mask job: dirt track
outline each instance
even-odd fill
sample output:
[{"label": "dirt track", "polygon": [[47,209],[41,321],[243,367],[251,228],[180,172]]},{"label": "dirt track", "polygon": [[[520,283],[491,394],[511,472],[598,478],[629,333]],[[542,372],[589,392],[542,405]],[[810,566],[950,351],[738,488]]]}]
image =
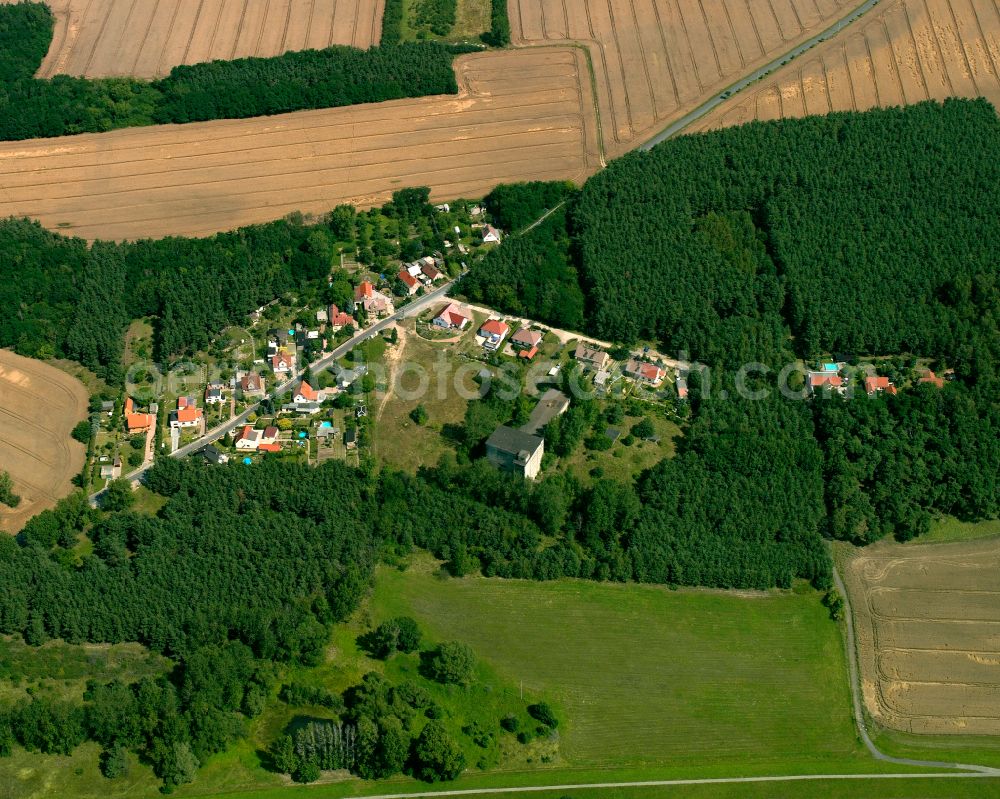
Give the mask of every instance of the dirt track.
[{"label": "dirt track", "polygon": [[432,185],[434,198],[480,197],[498,183],[532,179],[584,179],[599,166],[599,153],[592,101],[583,54],[571,48],[548,48],[527,52],[492,52],[472,55],[456,60],[461,94],[289,114],[272,117],[123,130],[108,133],[0,144],[0,215],[34,216],[48,227],[88,238],[131,238],[205,234],[280,217],[294,211],[322,213],[345,201],[365,208],[386,201],[394,189],[415,185]]},{"label": "dirt track", "polygon": [[[94,77],[133,75],[145,79],[165,75],[176,65],[253,56],[271,57],[289,51],[324,47],[337,44],[366,48],[379,41],[385,0],[191,0],[45,0],[57,18],[53,42],[37,76],[45,78],[58,74]],[[2,4],[19,0],[0,0]]]},{"label": "dirt track", "polygon": [[0,530],[14,532],[19,531],[29,517],[55,505],[56,501],[72,491],[71,478],[79,472],[84,463],[85,447],[69,437],[73,426],[86,416],[89,396],[83,384],[61,371],[40,361],[21,357],[8,350],[0,350],[0,467],[13,477],[14,491],[23,498],[17,509],[0,506]]},{"label": "dirt track", "polygon": [[1000,108],[1000,6],[993,0],[888,0],[841,33],[734,98],[704,117],[691,130],[704,130],[735,125],[755,119],[770,119],[907,104],[952,96],[971,97],[984,96]]},{"label": "dirt track", "polygon": [[858,552],[847,566],[845,576],[857,623],[864,702],[869,713],[883,725],[914,733],[1000,734],[1000,539],[988,539],[970,542],[903,546],[885,543]]},{"label": "dirt track", "polygon": [[515,43],[526,46],[575,40],[587,46],[594,67],[605,147],[609,157],[622,154],[725,87],[846,14],[857,2],[850,0],[592,0],[508,0]]}]

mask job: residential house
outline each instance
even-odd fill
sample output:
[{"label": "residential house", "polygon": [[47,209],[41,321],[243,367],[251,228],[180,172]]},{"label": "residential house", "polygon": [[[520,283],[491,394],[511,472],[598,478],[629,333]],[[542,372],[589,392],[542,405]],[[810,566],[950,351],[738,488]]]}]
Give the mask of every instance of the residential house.
[{"label": "residential house", "polygon": [[347,449],[352,450],[357,448],[357,430],[354,428],[348,428],[344,434],[344,442]]},{"label": "residential house", "polygon": [[896,387],[890,382],[888,377],[882,376],[869,376],[864,379],[865,391],[869,396],[873,396],[878,393],[884,391],[889,394],[895,395],[897,391]]},{"label": "residential house", "polygon": [[501,239],[501,234],[495,227],[489,224],[486,224],[483,229],[483,244],[500,243]]},{"label": "residential house", "polygon": [[484,339],[483,345],[485,349],[493,351],[499,348],[510,329],[508,325],[500,320],[490,319],[482,325],[477,334]]},{"label": "residential house", "polygon": [[170,413],[170,428],[177,429],[199,428],[203,426],[204,418],[202,409],[196,407],[193,398],[189,397],[179,397],[177,401],[177,409]]},{"label": "residential house", "polygon": [[637,382],[646,384],[652,386],[656,386],[661,383],[666,374],[666,370],[658,365],[647,362],[634,359],[630,359],[627,363],[624,370],[625,375],[631,378]]},{"label": "residential house", "polygon": [[293,402],[297,405],[304,403],[322,403],[326,398],[326,392],[321,389],[314,389],[307,381],[303,380],[296,389],[293,395]]},{"label": "residential house", "polygon": [[529,349],[522,349],[517,352],[517,356],[522,359],[529,361],[533,359],[539,352],[539,348],[536,346]]},{"label": "residential house", "polygon": [[328,309],[322,308],[316,311],[316,319],[317,323],[323,324],[328,322],[329,316]]},{"label": "residential house", "polygon": [[519,474],[528,479],[535,479],[539,473],[544,452],[544,438],[505,426],[499,426],[486,442],[486,451],[489,462],[502,470]]},{"label": "residential house", "polygon": [[123,409],[123,415],[125,419],[126,429],[128,433],[137,433],[146,432],[156,425],[156,417],[154,413],[146,413],[138,412],[134,402],[131,397],[126,397]]},{"label": "residential house", "polygon": [[100,478],[107,480],[119,479],[122,474],[122,462],[120,457],[116,456],[113,461],[100,467]]},{"label": "residential house", "polygon": [[242,429],[235,436],[234,446],[238,450],[256,451],[263,437],[263,431],[255,429],[252,425],[244,425]]},{"label": "residential house", "polygon": [[432,283],[442,278],[443,274],[433,262],[429,264],[423,261],[420,268],[421,272],[428,281]]},{"label": "residential house", "polygon": [[403,284],[406,289],[408,295],[411,296],[418,292],[421,286],[421,285],[417,278],[404,269],[399,271],[397,277]]},{"label": "residential house", "polygon": [[832,389],[842,393],[844,389],[844,381],[838,373],[825,371],[817,372],[809,372],[807,376],[807,386],[811,394],[815,394],[824,389],[828,390]]},{"label": "residential house", "polygon": [[448,329],[455,329],[464,330],[467,325],[471,322],[472,317],[470,312],[456,303],[452,302],[444,307],[433,319],[433,325]]},{"label": "residential house", "polygon": [[578,344],[574,353],[574,357],[581,365],[597,370],[605,369],[610,360],[610,356],[606,352],[585,343]]},{"label": "residential house", "polygon": [[229,455],[221,451],[213,445],[207,445],[198,452],[207,463],[218,465],[228,463]]},{"label": "residential house", "polygon": [[361,306],[369,316],[381,317],[391,315],[393,308],[390,298],[375,289],[371,281],[363,281],[355,290],[354,298],[356,306]]},{"label": "residential house", "polygon": [[524,433],[536,434],[540,431],[551,421],[558,416],[566,412],[570,404],[569,398],[559,390],[551,389],[544,393],[530,415],[528,422],[520,428]]},{"label": "residential house", "polygon": [[221,404],[224,399],[224,387],[222,383],[213,382],[208,385],[205,394],[205,404],[208,405]]},{"label": "residential house", "polygon": [[259,452],[268,452],[275,453],[281,451],[281,445],[276,441],[272,441],[268,442],[261,442],[257,448]]},{"label": "residential house", "polygon": [[294,369],[294,359],[292,355],[284,351],[280,351],[272,356],[270,360],[271,366],[275,374],[288,374]]},{"label": "residential house", "polygon": [[347,313],[342,311],[335,304],[329,306],[328,313],[328,329],[334,332],[337,332],[345,327],[354,325],[355,321],[353,317]]},{"label": "residential house", "polygon": [[512,336],[510,340],[512,345],[515,349],[526,350],[539,347],[543,339],[543,334],[539,331],[534,331],[526,328],[522,328]]},{"label": "residential house", "polygon": [[689,391],[686,374],[678,374],[675,381],[678,398],[685,401],[688,397]]},{"label": "residential house", "polygon": [[943,388],[944,384],[944,378],[936,375],[934,371],[926,369],[921,377],[918,378],[918,384],[930,384],[935,386],[938,388]]},{"label": "residential house", "polygon": [[264,396],[265,392],[265,379],[255,372],[250,372],[240,376],[239,381],[240,390],[243,397],[248,398],[259,398]]}]

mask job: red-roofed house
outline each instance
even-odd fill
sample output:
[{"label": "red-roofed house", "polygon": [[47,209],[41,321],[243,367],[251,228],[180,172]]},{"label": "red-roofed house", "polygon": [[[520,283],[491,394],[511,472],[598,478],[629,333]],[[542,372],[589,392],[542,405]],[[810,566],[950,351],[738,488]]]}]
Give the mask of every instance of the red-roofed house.
[{"label": "red-roofed house", "polygon": [[839,391],[843,389],[843,380],[839,374],[832,372],[809,372],[807,380],[807,384],[811,392],[815,394],[816,392],[825,388],[835,389]]},{"label": "red-roofed house", "polygon": [[254,371],[241,376],[239,383],[241,392],[244,397],[254,397],[263,396],[265,392],[265,386],[264,379]]},{"label": "red-roofed house", "polygon": [[326,396],[324,391],[315,389],[307,382],[303,379],[293,395],[293,400],[296,404],[310,402],[323,402]]},{"label": "red-roofed house", "polygon": [[865,390],[868,395],[872,396],[879,392],[884,391],[890,394],[896,394],[896,387],[889,381],[888,377],[882,376],[869,376],[865,378]]},{"label": "red-roofed house", "polygon": [[257,450],[261,442],[263,435],[263,431],[254,429],[252,425],[244,425],[242,429],[236,435],[234,444],[237,450]]},{"label": "red-roofed house", "polygon": [[280,452],[281,448],[280,444],[276,442],[271,442],[269,443],[260,443],[257,448],[258,451],[265,452]]},{"label": "red-roofed house", "polygon": [[400,270],[397,276],[399,280],[403,283],[407,290],[408,294],[412,296],[414,294],[419,290],[421,284],[415,277],[405,270]]},{"label": "red-roofed house", "polygon": [[288,352],[279,352],[270,358],[273,371],[277,374],[286,374],[292,371],[293,367],[293,358]]},{"label": "red-roofed house", "polygon": [[522,349],[518,351],[518,357],[527,360],[531,360],[538,354],[539,350],[538,346],[534,346],[529,349]]},{"label": "red-roofed house", "polygon": [[943,388],[944,384],[944,378],[937,376],[931,369],[926,369],[924,375],[917,379],[918,384],[931,384],[939,388]]},{"label": "red-roofed house", "polygon": [[328,326],[334,333],[347,326],[353,326],[355,322],[354,318],[345,312],[341,311],[337,305],[330,305],[328,311]]},{"label": "red-roofed house", "polygon": [[202,409],[195,407],[193,398],[181,396],[177,400],[177,409],[170,414],[170,428],[187,428],[200,427],[203,423],[203,413]]},{"label": "red-roofed house", "polygon": [[483,347],[488,350],[496,350],[500,346],[510,330],[509,326],[505,323],[499,320],[491,319],[484,323],[478,331],[478,335],[484,338]]},{"label": "red-roofed house", "polygon": [[354,294],[355,302],[362,302],[367,299],[371,299],[374,295],[374,287],[372,283],[368,281],[364,281],[356,287]]},{"label": "red-roofed house", "polygon": [[628,361],[624,371],[627,376],[637,381],[651,385],[656,385],[660,383],[666,375],[666,371],[661,367],[651,363],[636,360],[634,359]]},{"label": "red-roofed house", "polygon": [[129,433],[145,432],[155,425],[156,418],[153,414],[143,413],[131,413],[125,415],[126,426]]},{"label": "red-roofed house", "polygon": [[489,224],[486,224],[483,229],[483,240],[484,244],[489,243],[500,243],[501,239],[501,234],[496,228]]},{"label": "red-roofed house", "polygon": [[452,328],[462,330],[469,324],[472,318],[469,312],[456,303],[451,303],[446,306],[434,317],[433,322],[435,326],[446,328]]}]

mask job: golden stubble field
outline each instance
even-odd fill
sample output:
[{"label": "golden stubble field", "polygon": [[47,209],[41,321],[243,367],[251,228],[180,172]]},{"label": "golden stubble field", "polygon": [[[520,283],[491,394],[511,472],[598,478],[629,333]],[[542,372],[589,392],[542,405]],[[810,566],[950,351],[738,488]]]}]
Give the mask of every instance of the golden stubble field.
[{"label": "golden stubble field", "polygon": [[[59,73],[87,77],[129,76],[152,78],[167,74],[176,65],[254,56],[271,57],[289,51],[324,48],[336,44],[366,48],[379,41],[385,0],[46,0],[56,19],[53,43],[37,75],[45,79]],[[2,4],[20,0],[0,0]]]},{"label": "golden stubble field", "polygon": [[341,202],[367,207],[385,202],[397,188],[431,185],[433,198],[479,197],[499,183],[535,179],[586,179],[599,165],[599,149],[583,54],[571,48],[548,48],[525,52],[486,52],[456,59],[460,94],[304,112],[261,118],[129,129],[107,133],[0,144],[0,217],[12,215],[37,218],[47,227],[87,238],[129,239],[173,235],[202,235],[278,218],[291,212],[325,213]]},{"label": "golden stubble field", "polygon": [[764,120],[910,104],[930,99],[983,96],[1000,107],[1000,7],[995,0],[887,0],[837,35],[720,106],[693,126],[692,131],[732,126],[756,119]]},{"label": "golden stubble field", "polygon": [[17,532],[31,516],[54,506],[57,500],[72,491],[71,479],[82,469],[85,457],[85,446],[69,437],[72,427],[87,416],[88,394],[83,384],[67,374],[43,362],[19,356],[8,350],[0,350],[0,468],[12,475],[15,492],[23,498],[16,510],[0,505],[0,531]]},{"label": "golden stubble field", "polygon": [[508,0],[514,41],[523,46],[560,43],[571,39],[587,47],[593,65],[605,148],[608,156],[617,156],[641,143],[733,82],[823,29],[861,3],[857,0]]},{"label": "golden stubble field", "polygon": [[855,553],[846,566],[845,575],[856,621],[864,700],[868,712],[883,725],[912,733],[1000,735],[1000,539],[992,538],[977,541],[912,545],[881,543]]}]

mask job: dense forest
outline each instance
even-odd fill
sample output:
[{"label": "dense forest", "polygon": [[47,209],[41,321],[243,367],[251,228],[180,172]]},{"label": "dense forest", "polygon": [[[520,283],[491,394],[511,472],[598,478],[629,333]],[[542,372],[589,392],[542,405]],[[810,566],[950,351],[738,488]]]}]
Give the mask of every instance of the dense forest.
[{"label": "dense forest", "polygon": [[[858,355],[908,353],[947,359],[961,375],[994,374],[1000,350],[1000,287],[995,254],[1000,246],[1000,195],[994,190],[1000,175],[1000,121],[987,101],[951,100],[908,107],[750,125],[670,140],[645,153],[628,154],[588,181],[568,217],[572,240],[564,273],[577,268],[587,308],[585,330],[611,341],[657,340],[670,350],[711,364],[736,364],[751,360],[776,365],[787,360],[789,343],[802,358],[828,351]],[[475,273],[495,268],[491,261],[475,269],[470,283],[483,288],[477,298],[520,313],[519,297],[545,289],[553,270],[537,274],[531,263],[519,261],[502,267],[513,274],[508,286]],[[559,324],[561,315],[543,302],[536,317]]]},{"label": "dense forest", "polygon": [[0,141],[104,131],[142,125],[263,116],[299,110],[341,106],[428,95],[456,93],[458,89],[452,65],[455,56],[471,48],[430,42],[400,44],[383,35],[383,46],[364,50],[337,46],[319,50],[292,52],[271,58],[247,58],[175,67],[166,78],[150,82],[124,78],[92,79],[62,76],[42,80],[33,77],[51,42],[54,21],[48,6],[38,2],[0,6]]}]

